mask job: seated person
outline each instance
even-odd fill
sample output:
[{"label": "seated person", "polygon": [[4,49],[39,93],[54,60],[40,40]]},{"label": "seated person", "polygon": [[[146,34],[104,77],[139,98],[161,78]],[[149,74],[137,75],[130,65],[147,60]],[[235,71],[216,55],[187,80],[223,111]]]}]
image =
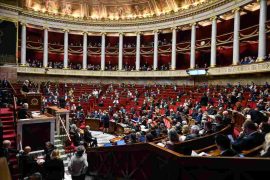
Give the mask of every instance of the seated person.
[{"label": "seated person", "polygon": [[242,131],[239,137],[238,137],[232,145],[233,149],[237,151],[238,152],[240,152],[244,150],[248,150],[260,145],[264,142],[264,138],[262,134],[261,133],[257,131],[257,127],[256,126],[252,121],[248,120],[244,122],[243,127],[243,133]]},{"label": "seated person", "polygon": [[202,136],[212,134],[213,132],[212,127],[212,123],[210,121],[206,121],[204,124],[204,126],[203,130],[201,130],[199,134]]},{"label": "seated person", "polygon": [[90,126],[87,125],[84,130],[84,141],[87,146],[91,145],[89,146],[91,147],[97,147],[97,139],[93,137],[90,130]]},{"label": "seated person", "polygon": [[217,146],[220,151],[219,157],[220,156],[234,156],[238,154],[233,150],[231,149],[231,145],[230,140],[227,136],[219,134],[215,137],[215,142]]},{"label": "seated person", "polygon": [[170,129],[168,132],[168,137],[169,141],[167,141],[165,147],[171,150],[174,150],[174,147],[175,143],[181,142],[179,141],[179,137],[175,129]]},{"label": "seated person", "polygon": [[270,133],[267,133],[265,136],[265,141],[263,145],[263,150],[261,152],[261,157],[270,157]]},{"label": "seated person", "polygon": [[18,119],[25,119],[30,118],[30,116],[28,112],[28,106],[29,108],[28,103],[24,103],[21,109],[19,110],[18,115]]},{"label": "seated person", "polygon": [[129,140],[127,144],[133,144],[137,143],[137,138],[135,133],[131,133],[129,139]]},{"label": "seated person", "polygon": [[199,137],[199,133],[200,129],[199,126],[195,125],[193,125],[190,130],[190,134],[187,135],[185,140],[189,140],[194,139],[198,137]]}]

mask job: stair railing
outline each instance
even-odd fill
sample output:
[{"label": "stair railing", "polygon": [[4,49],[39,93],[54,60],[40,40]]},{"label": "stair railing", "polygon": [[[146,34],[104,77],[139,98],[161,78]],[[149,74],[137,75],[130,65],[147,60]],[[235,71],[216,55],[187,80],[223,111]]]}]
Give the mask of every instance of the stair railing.
[{"label": "stair railing", "polygon": [[68,132],[65,126],[65,124],[60,115],[59,117],[60,125],[59,129],[60,127],[60,132],[59,136],[58,136],[60,140],[62,145],[66,146],[67,144],[71,144],[72,141],[71,140],[70,134]]}]

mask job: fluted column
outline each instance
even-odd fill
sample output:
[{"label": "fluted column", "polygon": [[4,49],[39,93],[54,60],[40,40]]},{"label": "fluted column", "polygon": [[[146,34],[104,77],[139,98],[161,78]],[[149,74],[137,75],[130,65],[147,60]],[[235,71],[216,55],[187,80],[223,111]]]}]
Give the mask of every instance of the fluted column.
[{"label": "fluted column", "polygon": [[68,30],[64,30],[64,69],[67,69],[68,67]]},{"label": "fluted column", "polygon": [[118,65],[118,70],[122,70],[123,68],[123,33],[119,33],[119,50]]},{"label": "fluted column", "polygon": [[157,70],[158,66],[158,32],[156,29],[154,32],[154,59],[153,66],[153,70]]},{"label": "fluted column", "polygon": [[260,11],[259,28],[259,37],[258,52],[258,56],[257,61],[259,62],[263,61],[266,55],[266,29],[267,11],[267,1],[265,0],[260,0]]},{"label": "fluted column", "polygon": [[240,23],[240,8],[236,8],[234,11],[234,31],[233,48],[233,65],[235,65],[239,64],[239,39]]},{"label": "fluted column", "polygon": [[24,23],[20,24],[22,25],[21,40],[21,65],[24,66],[26,65],[26,24]]},{"label": "fluted column", "polygon": [[43,67],[47,67],[48,65],[48,27],[44,27],[44,39],[43,46],[44,44],[43,53]]},{"label": "fluted column", "polygon": [[191,24],[192,27],[191,32],[191,44],[190,59],[190,69],[194,69],[195,67],[195,57],[196,53],[195,55],[196,51],[196,23]]},{"label": "fluted column", "polygon": [[87,47],[87,32],[84,32],[83,35],[83,69],[86,70],[87,68],[87,54],[88,56]]},{"label": "fluted column", "polygon": [[107,34],[103,33],[101,34],[102,36],[101,42],[102,40],[101,45],[101,70],[104,71],[105,69],[105,42],[106,44],[105,39],[105,35]]},{"label": "fluted column", "polygon": [[140,34],[142,33],[138,32],[136,34],[136,70],[139,71],[140,69],[140,51],[141,41],[140,43],[141,39],[141,38]]},{"label": "fluted column", "polygon": [[171,70],[175,70],[176,68],[176,42],[177,34],[176,27],[172,28],[172,48],[171,63]]},{"label": "fluted column", "polygon": [[210,67],[215,67],[216,65],[216,44],[217,28],[217,18],[216,16],[211,18],[212,22],[212,26],[211,41],[211,56]]}]

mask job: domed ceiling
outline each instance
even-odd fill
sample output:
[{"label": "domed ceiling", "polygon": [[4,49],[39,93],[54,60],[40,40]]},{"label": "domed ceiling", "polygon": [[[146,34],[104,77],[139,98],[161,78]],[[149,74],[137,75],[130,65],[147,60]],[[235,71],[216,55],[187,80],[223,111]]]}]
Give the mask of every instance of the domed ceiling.
[{"label": "domed ceiling", "polygon": [[57,15],[66,16],[71,16],[81,18],[101,20],[111,20],[134,19],[143,18],[156,16],[160,16],[176,12],[196,6],[200,5],[206,1],[216,1],[214,0],[25,0],[24,6],[29,9],[36,11],[40,11],[46,13],[52,13]]}]

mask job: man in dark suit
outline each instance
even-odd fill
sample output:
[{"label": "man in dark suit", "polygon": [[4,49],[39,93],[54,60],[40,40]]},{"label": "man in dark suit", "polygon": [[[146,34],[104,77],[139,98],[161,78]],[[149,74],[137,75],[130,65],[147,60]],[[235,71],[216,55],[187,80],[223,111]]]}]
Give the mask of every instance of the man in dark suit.
[{"label": "man in dark suit", "polygon": [[74,132],[73,142],[74,146],[78,146],[81,145],[81,142],[83,139],[82,135],[80,134],[80,130],[81,129],[77,128],[75,134]]},{"label": "man in dark suit", "polygon": [[25,80],[22,86],[21,90],[22,94],[25,94],[29,92],[30,91],[29,88],[29,81],[27,80]]},{"label": "man in dark suit", "polygon": [[11,141],[7,140],[4,140],[3,143],[2,148],[0,148],[0,157],[4,157],[8,160],[7,161],[9,165],[9,160],[11,155],[13,154],[17,154],[19,151],[15,149],[11,149],[10,146],[11,148]]},{"label": "man in dark suit", "polygon": [[198,137],[199,137],[199,133],[200,129],[199,126],[195,125],[193,125],[190,130],[190,135],[189,133],[186,137],[186,140],[189,140],[194,139]]},{"label": "man in dark suit", "polygon": [[31,149],[31,147],[30,146],[26,146],[24,149],[23,153],[22,154],[19,158],[19,162],[20,170],[22,178],[24,178],[31,175],[32,174],[37,171],[37,164],[32,155],[30,155]]},{"label": "man in dark suit", "polygon": [[227,136],[220,134],[218,134],[215,138],[215,142],[218,148],[221,152],[219,156],[234,156],[238,154],[233,150],[231,149],[231,145],[230,140]]},{"label": "man in dark suit", "polygon": [[264,138],[262,134],[257,131],[257,128],[255,124],[251,121],[245,121],[243,125],[244,130],[243,131],[239,137],[239,138],[235,140],[235,141],[232,145],[233,149],[237,151],[238,152],[240,152],[244,150],[248,150],[260,145],[264,142]]},{"label": "man in dark suit", "polygon": [[44,153],[45,157],[45,161],[50,160],[51,156],[51,154],[53,151],[54,150],[57,148],[50,142],[46,142],[45,145]]},{"label": "man in dark suit", "polygon": [[208,102],[208,98],[206,94],[204,93],[205,94],[201,97],[200,104],[203,106],[207,106]]},{"label": "man in dark suit", "polygon": [[18,111],[18,119],[25,119],[30,118],[30,115],[28,113],[28,104],[26,103],[24,103],[22,108]]},{"label": "man in dark suit", "polygon": [[267,117],[265,116],[264,115],[264,114],[257,110],[250,110],[248,114],[250,114],[251,118],[251,119],[253,122],[258,124],[258,126],[261,122],[265,122],[267,121]]},{"label": "man in dark suit", "polygon": [[87,146],[88,146],[89,143],[90,145],[90,147],[97,147],[97,139],[93,137],[90,131],[90,126],[87,125],[84,131],[84,141]]}]

